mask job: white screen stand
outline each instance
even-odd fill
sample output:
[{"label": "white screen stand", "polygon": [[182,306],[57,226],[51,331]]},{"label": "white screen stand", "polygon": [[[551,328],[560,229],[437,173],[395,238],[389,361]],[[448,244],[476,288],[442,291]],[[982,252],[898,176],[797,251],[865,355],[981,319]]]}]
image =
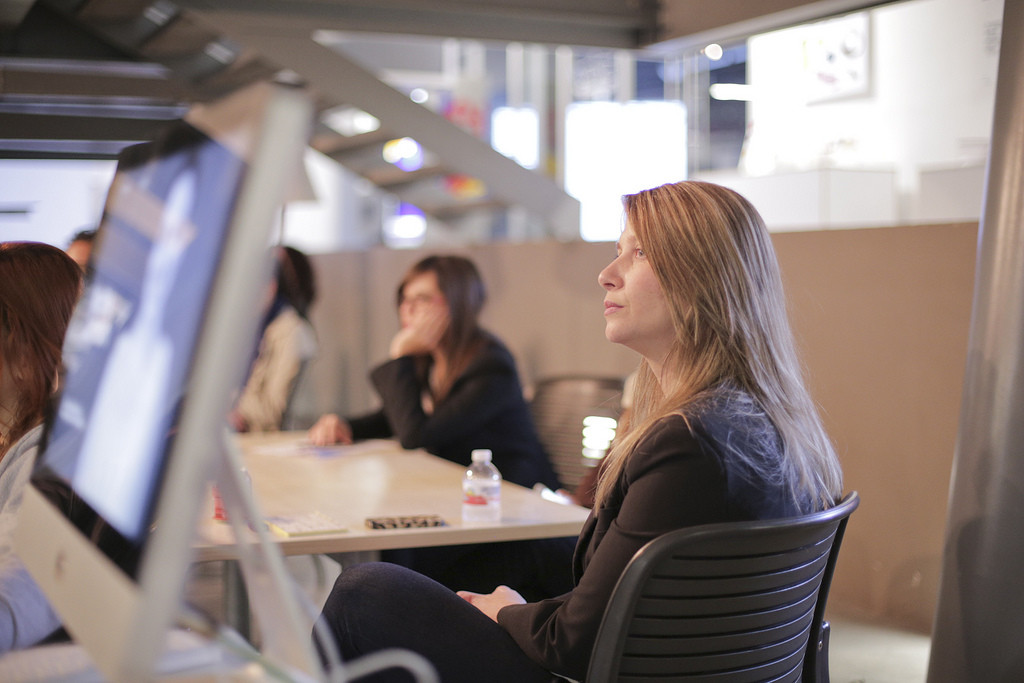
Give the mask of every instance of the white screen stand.
[{"label": "white screen stand", "polygon": [[309,604],[288,573],[280,550],[272,540],[251,492],[251,484],[245,471],[239,449],[232,434],[225,433],[215,480],[235,537],[241,576],[229,579],[244,581],[247,600],[242,597],[241,586],[228,586],[230,605],[239,610],[244,631],[248,629],[248,617],[244,614],[247,601],[259,626],[264,665],[281,667],[276,673],[296,681],[347,681],[383,669],[397,667],[410,671],[419,683],[438,683],[438,678],[431,664],[418,654],[403,650],[387,650],[365,656],[342,665],[335,652],[329,634],[319,638],[330,664],[326,667],[322,665],[313,645],[313,629],[320,609]]}]

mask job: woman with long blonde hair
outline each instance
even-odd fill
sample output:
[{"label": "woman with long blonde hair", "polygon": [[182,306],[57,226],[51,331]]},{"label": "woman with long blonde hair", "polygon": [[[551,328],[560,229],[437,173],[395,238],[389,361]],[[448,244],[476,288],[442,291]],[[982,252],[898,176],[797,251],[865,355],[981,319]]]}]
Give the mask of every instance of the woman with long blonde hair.
[{"label": "woman with long blonde hair", "polygon": [[606,604],[619,577],[636,552],[650,540],[675,529],[707,523],[788,517],[830,507],[841,497],[842,479],[838,461],[803,381],[786,314],[781,279],[768,232],[753,206],[733,190],[698,181],[665,185],[624,197],[625,223],[614,260],[600,273],[607,338],[641,354],[630,421],[611,453],[599,480],[594,508],[578,539],[573,566],[576,584],[568,593],[528,604],[515,589],[501,585],[490,594],[452,593],[413,573],[385,565],[363,565],[342,573],[322,613],[346,658],[388,647],[405,647],[430,658],[444,681],[550,681],[552,673],[583,681]]},{"label": "woman with long blonde hair", "polygon": [[[766,439],[780,438],[783,455],[775,466],[755,459],[750,450],[735,449],[738,464],[762,478],[784,482],[797,512],[805,512],[830,506],[841,490],[841,473],[834,450],[804,384],[787,315],[781,279],[770,237],[758,212],[745,198],[726,188],[708,183],[690,182],[667,185],[625,198],[626,221],[664,291],[675,335],[663,360],[642,359],[634,388],[632,427],[614,447],[598,488],[597,503],[604,499],[636,444],[658,420],[675,413],[685,417],[708,399],[730,406],[740,418],[747,411],[762,411],[778,434],[767,431],[757,436]],[[611,267],[602,273],[602,285],[614,291],[615,269]],[[609,315],[609,334],[613,334],[615,321]]]}]

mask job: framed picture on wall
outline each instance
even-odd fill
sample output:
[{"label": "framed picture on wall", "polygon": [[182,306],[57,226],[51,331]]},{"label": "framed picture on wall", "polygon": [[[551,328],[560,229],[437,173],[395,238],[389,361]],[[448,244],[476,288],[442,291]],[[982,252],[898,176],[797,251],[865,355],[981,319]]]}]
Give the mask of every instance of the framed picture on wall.
[{"label": "framed picture on wall", "polygon": [[804,43],[805,83],[808,103],[824,102],[843,98],[867,95],[870,89],[870,21],[868,12],[861,12],[810,25]]}]

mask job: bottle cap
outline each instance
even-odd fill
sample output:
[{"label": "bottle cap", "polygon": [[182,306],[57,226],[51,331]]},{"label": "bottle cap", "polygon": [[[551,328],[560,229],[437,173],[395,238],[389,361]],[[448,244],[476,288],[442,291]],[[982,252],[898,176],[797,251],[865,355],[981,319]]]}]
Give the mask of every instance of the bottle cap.
[{"label": "bottle cap", "polygon": [[472,462],[490,462],[492,458],[492,454],[491,450],[487,449],[474,449],[471,454]]}]

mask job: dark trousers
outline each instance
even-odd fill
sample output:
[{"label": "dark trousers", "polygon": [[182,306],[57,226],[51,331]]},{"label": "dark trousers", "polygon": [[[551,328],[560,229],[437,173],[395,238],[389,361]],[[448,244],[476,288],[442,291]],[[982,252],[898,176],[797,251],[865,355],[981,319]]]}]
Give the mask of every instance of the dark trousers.
[{"label": "dark trousers", "polygon": [[452,590],[465,590],[481,593],[490,593],[497,585],[507,585],[520,593],[527,601],[532,602],[564,594],[573,588],[571,564],[577,537],[558,538],[393,550],[381,552],[381,560],[401,565],[433,579]]},{"label": "dark trousers", "polygon": [[[434,665],[443,683],[478,683],[485,681],[496,683],[550,683],[553,676],[528,658],[506,631],[477,609],[437,582],[405,567],[388,563],[365,563],[343,570],[326,602],[320,617],[337,643],[342,660],[347,661],[385,648],[402,648],[421,654]],[[358,680],[370,683],[407,683],[413,679],[407,671],[391,669]]]}]

